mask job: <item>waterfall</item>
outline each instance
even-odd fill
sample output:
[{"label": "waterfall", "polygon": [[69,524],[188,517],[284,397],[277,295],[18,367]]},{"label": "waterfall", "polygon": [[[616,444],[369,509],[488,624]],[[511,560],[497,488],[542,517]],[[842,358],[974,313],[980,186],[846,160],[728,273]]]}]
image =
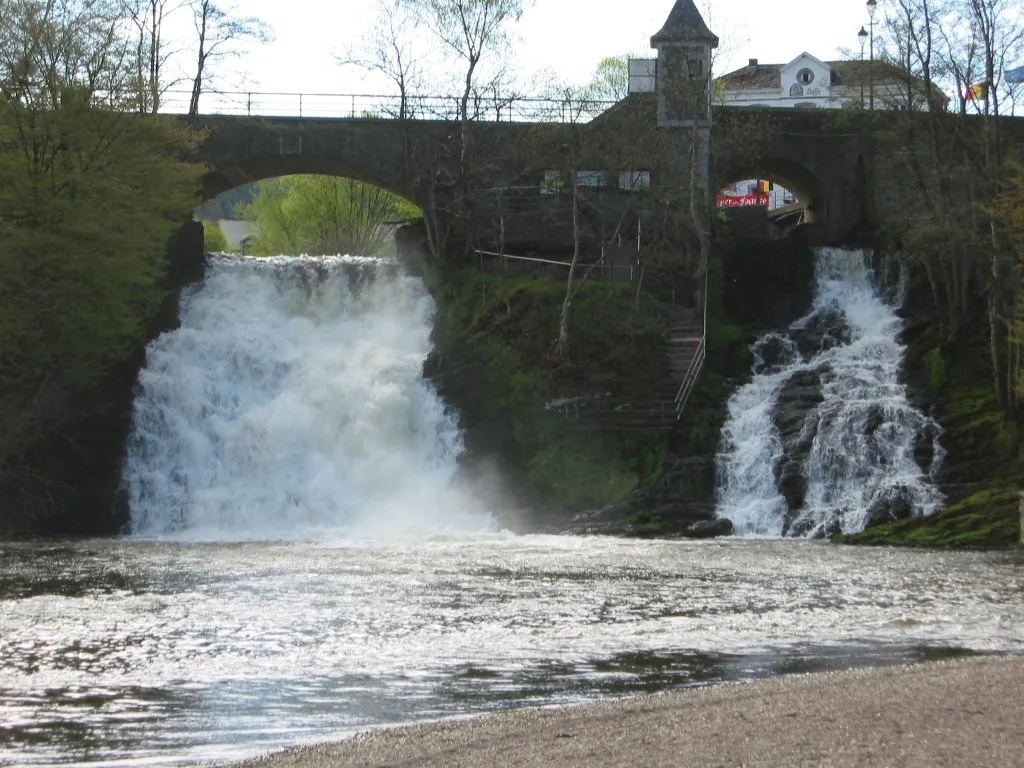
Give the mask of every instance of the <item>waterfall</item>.
[{"label": "waterfall", "polygon": [[814,299],[810,311],[782,333],[766,333],[753,345],[753,378],[731,396],[717,458],[718,482],[716,515],[732,520],[737,536],[820,536],[861,530],[870,519],[883,520],[935,512],[943,500],[933,481],[942,459],[938,424],[910,405],[900,375],[904,349],[897,339],[902,322],[878,289],[870,265],[870,254],[863,251],[826,248],[817,250]]},{"label": "waterfall", "polygon": [[151,343],[139,382],[123,475],[135,535],[160,535],[172,533],[223,538],[289,538],[339,534],[365,536],[489,528],[492,522],[457,485],[457,461],[462,448],[458,426],[421,370],[429,350],[434,306],[421,281],[402,273],[397,264],[354,257],[280,257],[259,259],[219,255],[210,257],[206,280],[181,298],[181,326]]}]

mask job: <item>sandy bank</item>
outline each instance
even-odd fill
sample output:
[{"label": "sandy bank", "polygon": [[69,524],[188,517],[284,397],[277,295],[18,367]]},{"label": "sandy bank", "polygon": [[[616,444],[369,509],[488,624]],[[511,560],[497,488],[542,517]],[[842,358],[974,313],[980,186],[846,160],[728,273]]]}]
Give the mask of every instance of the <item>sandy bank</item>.
[{"label": "sandy bank", "polygon": [[353,740],[271,755],[240,765],[276,768],[305,768],[313,766],[417,766],[493,768],[497,766],[819,766],[1024,766],[1024,657],[947,662],[780,678],[749,683],[683,691],[556,710],[525,710],[459,722],[408,727],[378,732]]}]

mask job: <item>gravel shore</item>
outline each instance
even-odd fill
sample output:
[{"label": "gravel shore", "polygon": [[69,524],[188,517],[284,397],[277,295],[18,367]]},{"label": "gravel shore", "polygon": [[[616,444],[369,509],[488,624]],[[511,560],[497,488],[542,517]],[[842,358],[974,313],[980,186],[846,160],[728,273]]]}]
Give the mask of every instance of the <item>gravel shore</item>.
[{"label": "gravel shore", "polygon": [[896,766],[1024,766],[1024,657],[976,659],[778,678],[743,684],[724,685],[561,709],[525,710],[463,721],[414,726],[374,732],[354,740],[273,754],[240,764],[240,768],[311,768],[315,766],[386,766],[456,768],[615,766]]}]

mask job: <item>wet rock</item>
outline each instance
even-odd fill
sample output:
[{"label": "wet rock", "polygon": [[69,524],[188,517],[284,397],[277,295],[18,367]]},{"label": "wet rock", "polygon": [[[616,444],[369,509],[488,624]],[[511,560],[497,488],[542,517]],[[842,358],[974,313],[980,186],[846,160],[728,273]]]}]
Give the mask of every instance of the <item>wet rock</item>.
[{"label": "wet rock", "polygon": [[823,399],[821,380],[822,370],[796,372],[784,385],[780,392],[772,415],[773,421],[779,433],[783,448],[782,456],[775,468],[777,487],[786,500],[790,515],[783,527],[788,528],[791,518],[803,505],[807,491],[806,467],[812,444],[817,431],[817,420],[814,416],[814,412]]},{"label": "wet rock", "polygon": [[926,475],[931,475],[935,461],[935,446],[936,430],[931,424],[928,427],[917,435],[914,441],[913,448],[913,456],[915,461],[921,469]]},{"label": "wet rock", "polygon": [[818,316],[805,327],[800,329],[795,329],[792,334],[799,350],[805,359],[810,359],[822,351],[842,345],[849,344],[852,340],[851,329],[840,312],[827,312]]},{"label": "wet rock", "polygon": [[670,505],[681,505],[688,508],[706,502],[713,503],[716,477],[715,458],[712,454],[698,456],[672,457],[667,460],[662,476],[654,483],[637,490],[633,497],[633,508],[638,509],[650,509]]},{"label": "wet rock", "polygon": [[756,345],[755,353],[757,358],[757,362],[754,367],[754,373],[760,375],[775,372],[787,365],[793,364],[798,358],[795,350],[789,341],[780,336],[773,335],[768,337]]},{"label": "wet rock", "polygon": [[628,520],[630,509],[628,504],[621,503],[594,510],[589,510],[575,513],[559,525],[557,532],[564,535],[599,535],[616,536],[629,535],[632,531],[632,526]]},{"label": "wet rock", "polygon": [[865,528],[878,525],[889,523],[908,518],[913,516],[915,507],[910,489],[903,486],[898,486],[886,492],[882,497],[875,500],[869,507],[865,517]]},{"label": "wet rock", "polygon": [[701,521],[690,524],[683,530],[682,535],[688,538],[700,539],[703,538],[712,538],[732,535],[734,531],[734,527],[731,520],[724,518],[716,518],[714,519]]},{"label": "wet rock", "polygon": [[885,421],[885,415],[881,405],[872,405],[866,419],[865,430],[865,435],[869,437],[874,435],[877,430]]},{"label": "wet rock", "polygon": [[786,501],[789,510],[794,511],[800,509],[804,503],[808,487],[808,482],[806,476],[805,465],[799,461],[788,461],[781,466],[777,473],[777,481],[779,491]]}]

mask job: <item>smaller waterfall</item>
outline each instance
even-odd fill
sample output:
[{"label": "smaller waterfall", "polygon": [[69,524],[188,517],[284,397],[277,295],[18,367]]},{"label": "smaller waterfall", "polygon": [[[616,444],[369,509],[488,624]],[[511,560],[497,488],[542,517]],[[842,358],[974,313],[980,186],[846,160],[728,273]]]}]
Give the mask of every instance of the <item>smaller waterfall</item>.
[{"label": "smaller waterfall", "polygon": [[910,405],[899,377],[905,348],[896,340],[902,323],[875,286],[868,252],[828,248],[817,251],[815,296],[810,312],[792,324],[786,333],[767,333],[754,344],[754,377],[731,397],[717,459],[719,483],[716,515],[732,520],[737,536],[820,536],[862,530],[871,515],[907,516],[933,513],[943,501],[932,480],[942,460],[938,424]]}]

